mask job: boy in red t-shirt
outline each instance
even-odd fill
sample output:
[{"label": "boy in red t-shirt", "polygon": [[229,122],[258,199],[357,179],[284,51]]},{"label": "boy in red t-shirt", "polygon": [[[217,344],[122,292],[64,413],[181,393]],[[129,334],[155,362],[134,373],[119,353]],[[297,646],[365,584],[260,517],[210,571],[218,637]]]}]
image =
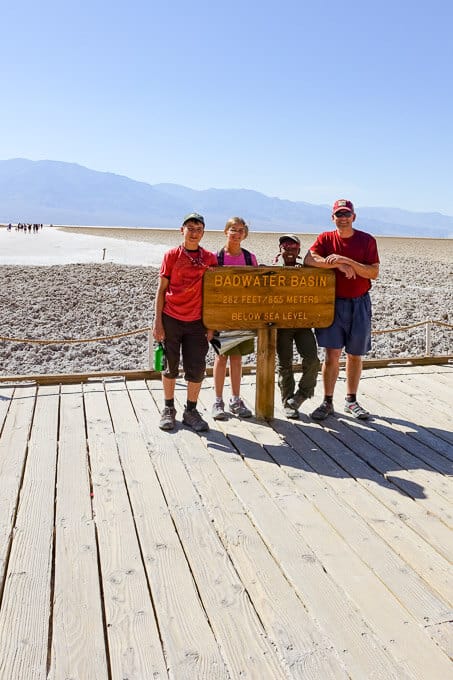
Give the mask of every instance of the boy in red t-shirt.
[{"label": "boy in red t-shirt", "polygon": [[333,402],[333,394],[339,371],[339,361],[343,347],[346,353],[346,381],[347,393],[344,411],[357,418],[366,419],[370,415],[357,401],[357,394],[362,368],[362,356],[371,349],[371,303],[368,291],[371,287],[371,280],[376,279],[379,273],[379,259],[376,241],[371,235],[353,228],[356,216],[352,202],[345,199],[339,199],[333,204],[332,217],[336,229],[319,235],[305,257],[304,264],[308,266],[335,269],[336,283],[335,314],[334,321],[329,328],[315,329],[318,345],[325,348],[325,357],[322,371],[324,388],[324,399],[320,406],[311,414],[313,419],[322,420],[334,413]]},{"label": "boy in red t-shirt", "polygon": [[165,404],[158,427],[164,430],[172,430],[175,426],[176,410],[174,404],[174,393],[181,352],[187,388],[187,403],[183,415],[183,422],[197,432],[208,430],[208,424],[204,421],[196,408],[199,393],[205,372],[208,347],[208,332],[202,322],[202,285],[203,275],[207,268],[217,265],[217,256],[201,247],[199,243],[203,237],[205,225],[203,217],[197,213],[191,213],[185,217],[180,230],[183,236],[183,244],[165,253],[160,270],[160,280],[155,301],[155,318],[152,336],[159,342],[165,341],[166,367],[162,375]]}]

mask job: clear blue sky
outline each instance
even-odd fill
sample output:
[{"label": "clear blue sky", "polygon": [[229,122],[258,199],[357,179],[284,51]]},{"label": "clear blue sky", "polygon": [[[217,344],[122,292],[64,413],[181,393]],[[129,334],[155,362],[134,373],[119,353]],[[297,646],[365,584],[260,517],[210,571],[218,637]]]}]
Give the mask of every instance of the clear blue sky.
[{"label": "clear blue sky", "polygon": [[453,215],[453,3],[449,0],[416,3],[408,0],[322,0],[227,0],[160,0],[57,0],[18,0],[2,4],[0,158],[52,159],[73,162],[98,170],[109,171],[151,183],[172,182],[195,188],[246,188],[287,199],[329,204],[337,197],[352,198],[358,206],[388,206]]}]

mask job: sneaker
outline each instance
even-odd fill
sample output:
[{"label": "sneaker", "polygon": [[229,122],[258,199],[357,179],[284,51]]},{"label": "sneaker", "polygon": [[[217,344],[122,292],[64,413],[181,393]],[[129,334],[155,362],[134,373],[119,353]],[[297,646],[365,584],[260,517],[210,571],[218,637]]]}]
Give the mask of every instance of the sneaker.
[{"label": "sneaker", "polygon": [[242,399],[239,398],[234,400],[230,400],[229,405],[229,409],[231,413],[240,417],[244,418],[248,418],[252,416],[251,410],[246,407]]},{"label": "sneaker", "polygon": [[299,419],[299,413],[297,409],[292,408],[287,404],[285,405],[284,406],[284,412],[287,418],[292,419]]},{"label": "sneaker", "polygon": [[334,409],[333,404],[326,401],[323,401],[320,406],[315,409],[311,414],[311,417],[315,420],[321,421],[325,419],[330,415],[334,415]]},{"label": "sneaker", "polygon": [[363,408],[357,401],[351,402],[345,401],[344,411],[349,414],[356,418],[361,419],[369,419],[370,413]]},{"label": "sneaker", "polygon": [[172,430],[175,426],[176,409],[173,407],[165,406],[161,414],[161,418],[159,424],[159,428],[163,430]]},{"label": "sneaker", "polygon": [[216,400],[213,405],[212,407],[211,414],[214,420],[222,420],[222,421],[227,419],[227,415],[225,412],[225,405],[223,401],[224,400]]},{"label": "sneaker", "polygon": [[304,396],[297,391],[293,396],[287,399],[287,405],[291,408],[295,410],[298,410],[302,403],[306,400]]},{"label": "sneaker", "polygon": [[189,411],[186,409],[183,414],[183,422],[197,432],[206,431],[210,429],[207,422],[203,420],[199,412],[195,408]]}]

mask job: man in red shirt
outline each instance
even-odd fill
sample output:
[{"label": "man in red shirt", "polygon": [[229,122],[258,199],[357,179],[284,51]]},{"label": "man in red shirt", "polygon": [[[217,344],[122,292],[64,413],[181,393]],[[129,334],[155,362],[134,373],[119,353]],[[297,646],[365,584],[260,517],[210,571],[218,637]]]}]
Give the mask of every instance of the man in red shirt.
[{"label": "man in red shirt", "polygon": [[153,335],[156,341],[164,342],[167,362],[162,376],[165,404],[159,425],[162,430],[172,430],[175,426],[176,410],[174,404],[175,381],[178,375],[181,353],[187,388],[187,402],[183,415],[183,422],[197,432],[208,430],[208,424],[202,418],[196,407],[201,384],[205,373],[208,342],[207,331],[202,322],[202,287],[203,275],[207,268],[217,265],[217,255],[202,248],[199,244],[203,236],[205,227],[204,218],[197,213],[191,213],[184,218],[180,231],[183,237],[183,243],[165,253],[160,270],[160,280],[155,301],[155,316]]},{"label": "man in red shirt", "polygon": [[340,198],[333,204],[332,217],[336,229],[319,235],[305,257],[304,265],[322,268],[335,269],[336,283],[335,314],[334,321],[329,328],[315,329],[318,345],[325,348],[325,357],[322,371],[324,390],[324,401],[311,415],[314,420],[323,420],[334,413],[333,394],[339,371],[339,361],[343,347],[346,353],[346,383],[347,393],[344,411],[359,419],[368,419],[369,413],[357,402],[357,394],[362,368],[362,356],[371,349],[371,303],[368,291],[371,287],[371,280],[376,279],[379,273],[379,259],[376,241],[371,235],[352,227],[356,217],[352,201]]}]

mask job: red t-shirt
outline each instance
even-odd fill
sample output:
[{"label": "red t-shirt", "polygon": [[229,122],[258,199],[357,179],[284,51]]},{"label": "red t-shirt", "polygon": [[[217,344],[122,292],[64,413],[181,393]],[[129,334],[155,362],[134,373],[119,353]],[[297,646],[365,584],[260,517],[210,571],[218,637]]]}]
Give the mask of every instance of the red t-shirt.
[{"label": "red t-shirt", "polygon": [[[337,254],[342,255],[362,264],[372,264],[379,263],[379,259],[376,241],[373,237],[365,232],[354,229],[353,235],[348,238],[343,238],[339,235],[338,230],[320,233],[310,250],[325,258],[331,254]],[[336,297],[349,298],[358,297],[366,293],[371,287],[371,280],[357,275],[355,279],[347,279],[345,275],[337,269],[334,269],[336,280]]]},{"label": "red t-shirt", "polygon": [[208,267],[217,265],[217,255],[200,247],[195,251],[187,251],[183,245],[168,251],[164,255],[160,271],[160,276],[169,279],[169,284],[165,292],[165,299],[163,309],[164,313],[179,320],[188,321],[194,321],[202,318],[202,285],[203,275]]}]

